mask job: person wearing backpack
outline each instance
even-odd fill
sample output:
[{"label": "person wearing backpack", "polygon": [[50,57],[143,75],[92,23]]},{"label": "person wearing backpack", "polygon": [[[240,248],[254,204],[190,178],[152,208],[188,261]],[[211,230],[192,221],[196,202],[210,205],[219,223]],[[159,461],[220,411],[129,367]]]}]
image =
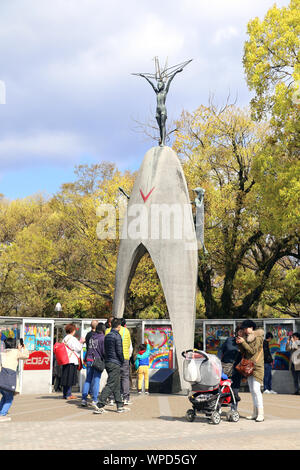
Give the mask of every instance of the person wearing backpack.
[{"label": "person wearing backpack", "polygon": [[87,397],[91,387],[92,401],[92,406],[97,409],[97,405],[100,383],[101,375],[102,373],[93,366],[94,359],[101,358],[104,362],[105,358],[104,342],[105,336],[105,327],[103,323],[98,323],[96,327],[95,331],[93,331],[89,337],[87,345],[86,364],[87,369],[86,376],[86,380],[83,387],[82,394],[82,398],[81,405],[85,407],[87,406]]}]

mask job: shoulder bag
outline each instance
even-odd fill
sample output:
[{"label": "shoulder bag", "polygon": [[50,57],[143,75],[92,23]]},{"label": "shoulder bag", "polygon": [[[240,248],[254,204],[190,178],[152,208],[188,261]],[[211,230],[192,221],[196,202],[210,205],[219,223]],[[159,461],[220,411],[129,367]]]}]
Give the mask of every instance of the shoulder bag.
[{"label": "shoulder bag", "polygon": [[105,368],[105,364],[104,360],[100,357],[95,358],[95,356],[94,352],[92,352],[93,356],[93,361],[91,365],[91,367],[92,367],[99,372],[103,372],[103,371]]},{"label": "shoulder bag", "polygon": [[231,363],[227,363],[221,362],[222,366],[222,369],[224,373],[225,374],[229,377],[233,376],[232,375],[233,369],[233,365],[235,364]]},{"label": "shoulder bag", "polygon": [[99,372],[103,372],[103,371],[105,368],[105,364],[104,360],[100,357],[95,358],[94,356],[94,359],[92,363],[92,367]]},{"label": "shoulder bag", "polygon": [[67,348],[75,355],[78,360],[77,370],[80,371],[83,367],[82,361],[80,356],[77,355],[74,350],[73,350],[65,343],[64,343]]},{"label": "shoulder bag", "polygon": [[11,369],[2,367],[2,362],[1,353],[0,355],[0,364],[1,368],[0,373],[0,389],[10,392],[15,392],[16,388],[16,382],[17,376],[16,371],[15,371]]},{"label": "shoulder bag", "polygon": [[[247,358],[243,357],[239,364],[236,365],[236,370],[242,375],[247,378],[253,374],[255,367],[255,362],[250,359],[245,359]],[[261,349],[256,359],[256,361],[257,361],[262,353],[263,349]]]}]

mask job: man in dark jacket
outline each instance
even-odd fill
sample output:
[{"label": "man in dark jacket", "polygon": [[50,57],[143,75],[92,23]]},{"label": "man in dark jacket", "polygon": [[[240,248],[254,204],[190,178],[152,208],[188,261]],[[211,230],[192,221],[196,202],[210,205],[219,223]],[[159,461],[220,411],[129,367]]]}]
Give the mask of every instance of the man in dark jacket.
[{"label": "man in dark jacket", "polygon": [[239,325],[237,325],[234,336],[228,337],[219,350],[217,355],[222,363],[222,369],[225,374],[231,379],[232,383],[232,389],[235,396],[236,402],[240,401],[239,390],[242,377],[239,373],[234,367],[240,362],[241,358],[241,354],[239,351],[238,346],[236,342],[236,338],[242,335],[243,332]]},{"label": "man in dark jacket", "polygon": [[108,376],[106,385],[102,391],[97,405],[97,409],[93,412],[96,414],[101,414],[105,412],[104,407],[109,396],[113,393],[117,407],[117,412],[124,412],[125,410],[121,397],[120,390],[120,369],[124,361],[122,339],[119,333],[121,326],[121,319],[115,318],[112,322],[112,327],[110,332],[105,337],[104,343],[105,353],[105,366]]},{"label": "man in dark jacket", "polygon": [[263,343],[264,359],[264,392],[262,393],[269,393],[274,394],[278,393],[274,391],[272,389],[272,368],[273,358],[270,351],[269,346],[270,341],[274,338],[271,332],[267,332],[266,335],[265,339]]}]

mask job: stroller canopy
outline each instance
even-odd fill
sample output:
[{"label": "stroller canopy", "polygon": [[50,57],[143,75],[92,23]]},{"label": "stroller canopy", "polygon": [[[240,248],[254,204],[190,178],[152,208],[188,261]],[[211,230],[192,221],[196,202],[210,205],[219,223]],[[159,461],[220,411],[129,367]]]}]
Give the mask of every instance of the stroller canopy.
[{"label": "stroller canopy", "polygon": [[209,387],[217,387],[220,383],[222,371],[222,367],[220,359],[216,355],[208,354],[203,351],[194,350],[192,351],[187,351],[182,353],[184,358],[183,368],[183,372],[184,380],[192,384],[198,384],[202,386]]}]

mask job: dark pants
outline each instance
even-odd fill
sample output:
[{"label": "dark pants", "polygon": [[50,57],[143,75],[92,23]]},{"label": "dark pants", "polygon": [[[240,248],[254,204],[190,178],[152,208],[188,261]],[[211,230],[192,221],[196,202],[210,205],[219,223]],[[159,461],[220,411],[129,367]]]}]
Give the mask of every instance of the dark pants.
[{"label": "dark pants", "polygon": [[124,360],[124,362],[121,367],[120,370],[121,391],[121,393],[123,396],[123,400],[129,400],[130,394],[130,377],[129,379],[130,373],[129,360]]},{"label": "dark pants", "polygon": [[63,397],[66,398],[67,398],[72,395],[72,386],[63,386]]},{"label": "dark pants", "polygon": [[0,416],[6,416],[6,415],[12,404],[14,397],[14,392],[7,391],[3,390],[0,390],[1,395],[2,393],[2,398],[0,404]]},{"label": "dark pants", "polygon": [[232,383],[231,387],[234,395],[235,397],[236,402],[235,406],[232,402],[231,409],[237,410],[238,404],[239,399],[240,401],[239,393],[240,385],[242,377],[239,373],[234,367],[233,370],[231,378]]},{"label": "dark pants", "polygon": [[264,390],[272,390],[272,363],[265,363],[264,366]]},{"label": "dark pants", "polygon": [[118,408],[123,405],[120,392],[120,366],[112,362],[108,362],[104,364],[108,375],[107,382],[105,386],[100,395],[98,403],[98,407],[104,407],[109,396],[113,394],[116,404]]},{"label": "dark pants", "polygon": [[295,392],[299,393],[300,389],[300,370],[295,370],[294,364],[292,362],[291,366],[291,370],[293,377],[295,389]]}]

